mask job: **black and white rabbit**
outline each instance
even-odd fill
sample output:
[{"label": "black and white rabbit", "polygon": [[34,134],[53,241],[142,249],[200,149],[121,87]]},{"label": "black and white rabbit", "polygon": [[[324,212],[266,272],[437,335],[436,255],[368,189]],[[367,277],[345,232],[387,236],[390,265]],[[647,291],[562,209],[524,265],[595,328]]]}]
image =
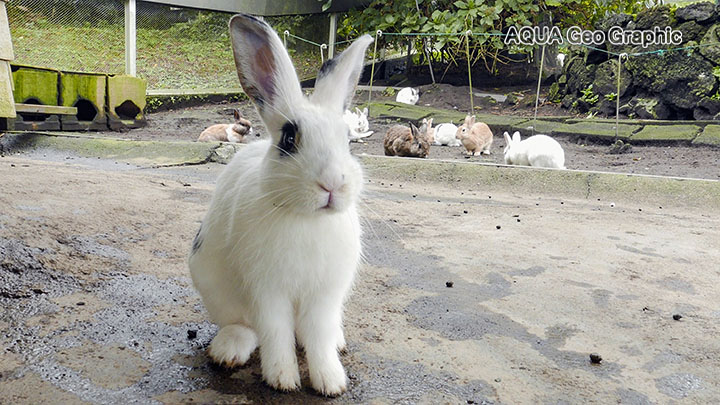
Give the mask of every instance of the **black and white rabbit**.
[{"label": "black and white rabbit", "polygon": [[325,62],[319,71],[314,93],[308,98],[304,96],[291,61],[277,34],[265,22],[248,15],[235,15],[230,21],[230,32],[235,62],[242,87],[254,103],[271,137],[249,144],[238,153],[220,176],[207,214],[193,243],[189,266],[193,281],[212,319],[221,328],[209,347],[209,354],[215,362],[229,366],[243,365],[259,346],[263,378],[272,387],[285,391],[299,389],[300,378],[296,356],[296,339],[304,347],[312,388],[325,395],[338,395],[346,389],[347,378],[338,353],[345,345],[342,321],[344,303],[352,286],[361,255],[361,228],[356,208],[364,179],[361,166],[349,152],[348,127],[342,117],[352,98],[362,69],[365,50],[373,40],[368,34],[360,37],[340,55]]}]

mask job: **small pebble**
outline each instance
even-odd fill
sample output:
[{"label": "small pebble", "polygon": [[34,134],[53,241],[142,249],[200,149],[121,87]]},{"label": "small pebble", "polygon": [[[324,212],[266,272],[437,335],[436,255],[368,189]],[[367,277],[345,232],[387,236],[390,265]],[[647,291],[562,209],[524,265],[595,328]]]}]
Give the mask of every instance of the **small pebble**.
[{"label": "small pebble", "polygon": [[499,383],[500,381],[501,383],[501,378],[495,378],[494,381]]},{"label": "small pebble", "polygon": [[468,210],[463,210],[463,213],[466,214],[468,213]]},{"label": "small pebble", "polygon": [[452,288],[454,286],[454,282],[452,281],[447,281],[446,283],[446,287],[448,288]]},{"label": "small pebble", "polygon": [[521,222],[520,218],[517,218],[517,222]]},{"label": "small pebble", "polygon": [[602,358],[599,354],[595,353],[592,353],[589,355],[591,363],[595,364],[599,364],[602,362]]},{"label": "small pebble", "polygon": [[616,204],[612,203],[610,205],[611,209],[613,207],[615,207],[615,205]]},{"label": "small pebble", "polygon": [[683,318],[683,316],[679,314],[675,314],[671,317],[676,321],[678,321]]},{"label": "small pebble", "polygon": [[75,304],[78,306],[84,306],[85,304],[85,302],[81,301],[80,301]]},{"label": "small pebble", "polygon": [[197,336],[197,330],[187,330],[187,338],[190,340],[195,339]]},{"label": "small pebble", "polygon": [[415,198],[418,196],[415,194],[413,194],[412,197]]},{"label": "small pebble", "polygon": [[501,226],[500,225],[496,225],[496,229],[499,229],[497,230],[501,229]]}]

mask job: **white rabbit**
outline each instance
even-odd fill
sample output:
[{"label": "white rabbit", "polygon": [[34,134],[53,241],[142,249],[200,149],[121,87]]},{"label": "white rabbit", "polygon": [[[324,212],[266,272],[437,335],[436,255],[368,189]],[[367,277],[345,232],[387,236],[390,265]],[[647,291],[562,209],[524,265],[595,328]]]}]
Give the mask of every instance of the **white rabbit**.
[{"label": "white rabbit", "polygon": [[362,110],[356,107],[355,110],[358,117],[358,129],[357,127],[358,132],[366,132],[369,130],[368,113],[368,108],[366,107]]},{"label": "white rabbit", "polygon": [[355,107],[355,112],[346,109],[343,115],[343,119],[348,126],[350,130],[348,137],[351,142],[358,142],[362,143],[364,138],[368,137],[374,133],[374,131],[369,131],[369,124],[367,119],[368,109],[364,108],[362,111]]},{"label": "white rabbit", "polygon": [[280,39],[270,26],[255,17],[239,14],[230,19],[230,36],[238,75],[243,89],[254,103],[271,137],[252,143],[238,153],[220,176],[207,213],[194,240],[188,261],[192,279],[211,318],[221,328],[209,346],[209,355],[216,362],[230,367],[244,364],[259,345],[263,379],[272,387],[285,391],[299,389],[300,377],[296,355],[296,338],[305,351],[310,380],[314,389],[327,396],[338,395],[346,389],[347,379],[338,354],[346,345],[342,325],[343,306],[351,287],[361,257],[361,230],[357,210],[363,179],[361,166],[350,153],[343,113],[350,103],[363,66],[364,52],[373,39],[368,35],[361,36],[341,54],[325,62],[319,71],[314,93],[308,98],[304,96],[291,61]]},{"label": "white rabbit", "polygon": [[456,134],[458,127],[451,123],[444,123],[435,127],[435,132],[434,145],[461,146],[462,144],[460,140],[456,138]]},{"label": "white rabbit", "polygon": [[556,57],[557,62],[560,67],[564,67],[564,63],[566,56],[564,53],[558,53]]},{"label": "white rabbit", "polygon": [[565,161],[564,152],[562,146],[554,139],[546,135],[535,135],[521,141],[520,133],[516,131],[511,138],[507,131],[503,134],[505,139],[506,145],[504,149],[504,160],[506,164],[539,167],[564,169]]},{"label": "white rabbit", "polygon": [[418,102],[419,98],[419,93],[417,89],[409,87],[405,87],[398,92],[396,96],[396,101],[402,103],[414,105]]}]

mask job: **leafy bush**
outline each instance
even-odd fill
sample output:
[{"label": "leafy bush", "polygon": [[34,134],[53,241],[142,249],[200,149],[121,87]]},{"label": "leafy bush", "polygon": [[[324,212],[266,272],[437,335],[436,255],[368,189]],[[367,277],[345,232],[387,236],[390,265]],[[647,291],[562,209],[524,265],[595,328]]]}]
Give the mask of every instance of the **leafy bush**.
[{"label": "leafy bush", "polygon": [[[349,12],[342,20],[340,26],[340,34],[350,39],[366,32],[373,33],[377,30],[391,34],[426,33],[434,36],[408,37],[387,35],[382,37],[378,45],[398,49],[404,48],[410,40],[417,49],[422,49],[424,39],[427,46],[435,51],[428,53],[431,58],[454,64],[466,60],[466,47],[464,33],[469,30],[476,34],[496,34],[494,35],[473,35],[470,39],[470,60],[474,64],[481,60],[489,71],[496,71],[496,63],[506,63],[512,61],[509,55],[500,51],[507,49],[499,33],[511,25],[523,26],[535,23],[540,15],[540,7],[535,0],[496,0],[492,3],[479,0],[374,0],[365,8]],[[528,51],[525,46],[512,51]]]},{"label": "leafy bush", "polygon": [[[542,23],[557,26],[562,29],[572,26],[591,28],[600,19],[611,13],[636,13],[660,1],[656,0],[639,1],[633,0],[451,0],[373,0],[364,8],[348,12],[341,21],[339,34],[347,38],[354,38],[365,33],[374,34],[377,29],[391,35],[383,35],[377,46],[403,50],[410,43],[418,50],[424,45],[430,52],[422,53],[422,58],[429,57],[435,61],[458,65],[466,63],[466,46],[464,33],[470,29],[474,34],[469,43],[470,62],[474,65],[479,62],[483,62],[488,72],[497,73],[497,63],[504,63],[525,61],[530,58],[517,55],[531,55],[534,46],[505,45],[503,34],[511,26],[536,26]],[[399,34],[418,33],[434,35],[405,37]]]}]

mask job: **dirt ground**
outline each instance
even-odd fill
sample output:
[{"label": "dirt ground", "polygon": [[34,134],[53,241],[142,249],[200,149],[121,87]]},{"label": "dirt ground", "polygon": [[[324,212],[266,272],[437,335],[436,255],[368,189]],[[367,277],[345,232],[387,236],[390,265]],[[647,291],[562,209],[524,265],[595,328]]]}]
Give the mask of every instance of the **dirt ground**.
[{"label": "dirt ground", "polygon": [[[695,199],[666,194],[603,192],[592,188],[540,194],[514,189],[502,174],[526,169],[473,167],[502,173],[486,187],[477,187],[474,180],[438,182],[393,170],[394,178],[383,178],[371,166],[361,211],[366,232],[365,257],[345,318],[348,352],[341,358],[349,377],[349,392],[330,401],[310,391],[304,360],[300,360],[304,390],[283,395],[262,384],[259,360],[254,356],[246,367],[228,370],[211,365],[205,351],[217,328],[210,323],[188,276],[185,259],[222,165],[211,164],[166,168],[139,168],[104,160],[60,157],[56,162],[42,161],[43,154],[0,157],[0,329],[0,404],[64,403],[391,403],[514,404],[565,403],[682,404],[713,403],[720,397],[720,309],[718,305],[720,221],[716,203],[702,207]],[[556,175],[575,176],[568,172],[531,170],[541,183]],[[601,364],[590,363],[591,352],[602,356]],[[638,178],[639,182],[660,182],[664,179]]]},{"label": "dirt ground", "polygon": [[[608,154],[608,145],[568,139],[560,137],[559,141],[565,150],[566,167],[570,169],[601,171],[712,179],[720,179],[720,149],[701,146],[644,146],[634,145],[630,153],[618,154]],[[249,102],[237,104],[213,104],[147,114],[148,126],[125,133],[105,132],[106,136],[120,136],[135,139],[195,140],[204,129],[212,124],[232,122],[232,108],[238,108],[254,123],[257,134],[263,136],[266,132],[253,105]],[[469,99],[466,87],[458,87],[444,84],[432,89],[429,85],[421,86],[421,94],[418,105],[465,111],[469,109]],[[490,156],[465,157],[462,147],[431,146],[429,158],[448,160],[464,160],[491,163],[503,163],[502,152],[505,145],[501,134],[496,134]],[[383,155],[382,140],[386,129],[398,122],[382,119],[370,119],[370,129],[376,132],[363,144],[355,143],[351,144],[352,151],[357,154]],[[499,104],[480,111],[494,114],[533,117],[534,106],[507,106]],[[475,91],[502,95],[512,92],[523,95],[532,95],[534,90],[527,87],[474,89]],[[554,104],[546,103],[538,111],[539,116],[568,116],[568,111]],[[367,103],[368,93],[359,92],[355,99],[355,104]],[[371,98],[376,101],[394,99],[374,91]]]}]

